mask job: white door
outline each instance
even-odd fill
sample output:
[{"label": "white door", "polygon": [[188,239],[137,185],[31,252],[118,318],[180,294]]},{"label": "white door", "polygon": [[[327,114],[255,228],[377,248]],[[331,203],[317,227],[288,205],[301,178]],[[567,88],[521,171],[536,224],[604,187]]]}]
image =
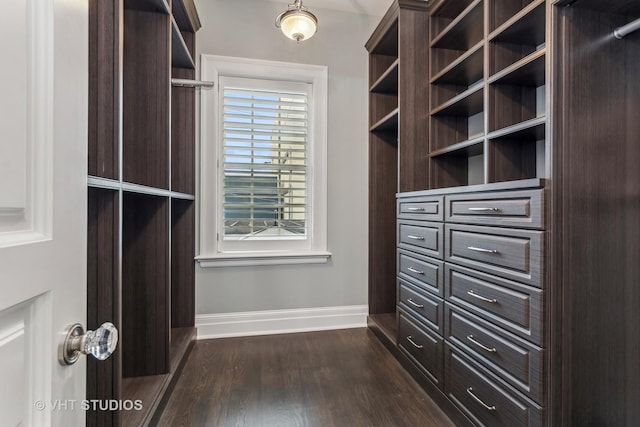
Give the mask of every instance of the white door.
[{"label": "white door", "polygon": [[68,324],[86,322],[86,256],[87,204],[86,173],[87,156],[88,40],[88,0],[2,0],[0,19],[0,219],[0,426],[83,426],[86,414],[76,406],[85,396],[85,357],[72,366],[62,366],[58,361],[58,345]]}]

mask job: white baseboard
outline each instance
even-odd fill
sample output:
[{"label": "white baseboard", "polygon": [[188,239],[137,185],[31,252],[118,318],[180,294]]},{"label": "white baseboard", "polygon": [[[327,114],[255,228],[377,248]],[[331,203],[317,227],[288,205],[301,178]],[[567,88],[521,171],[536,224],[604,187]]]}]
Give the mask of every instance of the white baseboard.
[{"label": "white baseboard", "polygon": [[197,331],[197,339],[204,339],[277,334],[367,327],[368,306],[364,305],[356,306],[348,306],[282,310],[217,314],[206,314],[196,315],[195,324]]}]

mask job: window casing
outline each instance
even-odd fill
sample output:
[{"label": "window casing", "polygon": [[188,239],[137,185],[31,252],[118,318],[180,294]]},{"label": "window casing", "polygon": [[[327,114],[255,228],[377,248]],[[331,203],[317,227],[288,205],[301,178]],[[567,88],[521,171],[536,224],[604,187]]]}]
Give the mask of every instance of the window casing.
[{"label": "window casing", "polygon": [[330,255],[327,251],[326,228],[326,117],[327,67],[202,55],[202,79],[215,82],[215,90],[202,92],[201,104],[200,213],[200,253],[197,258],[202,266],[255,265],[259,264],[325,262]]}]

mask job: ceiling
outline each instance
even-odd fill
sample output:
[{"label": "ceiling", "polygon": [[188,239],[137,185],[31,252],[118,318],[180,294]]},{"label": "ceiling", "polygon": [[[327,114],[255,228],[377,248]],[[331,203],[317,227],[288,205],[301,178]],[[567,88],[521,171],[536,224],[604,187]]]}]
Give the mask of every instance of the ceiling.
[{"label": "ceiling", "polygon": [[[383,16],[391,4],[393,0],[303,0],[303,6],[308,7],[311,12],[315,9],[319,8],[324,9],[330,9],[354,13],[378,16]],[[293,3],[293,0],[271,0],[279,3],[288,4]]]}]

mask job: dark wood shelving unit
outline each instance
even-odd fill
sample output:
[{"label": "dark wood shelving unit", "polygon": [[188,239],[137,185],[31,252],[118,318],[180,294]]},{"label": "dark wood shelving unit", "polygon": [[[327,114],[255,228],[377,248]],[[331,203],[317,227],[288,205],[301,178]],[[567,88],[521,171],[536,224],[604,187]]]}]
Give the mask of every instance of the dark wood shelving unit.
[{"label": "dark wood shelving unit", "polygon": [[[427,110],[419,112],[429,119],[426,139],[394,141],[394,131],[371,133],[370,143],[386,142],[371,148],[370,281],[370,328],[457,425],[549,426],[594,424],[633,425],[640,416],[634,396],[640,395],[640,365],[636,364],[640,340],[640,294],[637,289],[640,266],[635,259],[640,251],[640,205],[635,194],[640,180],[638,135],[640,131],[640,31],[617,40],[612,31],[640,18],[640,2],[625,0],[438,0],[429,2],[428,36],[404,47],[429,65]],[[393,175],[416,177],[416,161],[402,156],[402,150],[417,150],[427,161],[428,180],[415,179],[410,187],[398,186],[397,199],[391,197]],[[403,76],[399,75],[399,132],[423,125],[404,122]],[[395,241],[396,283],[386,276],[391,270],[387,246]],[[371,105],[374,124],[392,109],[379,111]],[[383,37],[384,19],[372,39]],[[404,66],[402,51],[398,56],[400,73]],[[511,344],[521,350],[509,357]],[[378,175],[384,164],[386,183]],[[524,305],[517,310],[516,293]],[[607,372],[593,368],[609,365]]]},{"label": "dark wood shelving unit", "polygon": [[87,398],[100,399],[143,399],[144,411],[87,412],[87,426],[152,425],[176,381],[181,364],[195,338],[195,98],[195,88],[171,87],[171,78],[194,79],[195,32],[201,26],[192,0],[172,0],[171,5],[163,0],[121,0],[106,3],[92,0],[90,4],[90,51],[95,59],[90,64],[90,81],[91,107],[89,129],[96,139],[89,142],[89,180],[88,327],[94,328],[107,319],[115,323],[121,333],[117,351],[108,363],[88,360]]}]

